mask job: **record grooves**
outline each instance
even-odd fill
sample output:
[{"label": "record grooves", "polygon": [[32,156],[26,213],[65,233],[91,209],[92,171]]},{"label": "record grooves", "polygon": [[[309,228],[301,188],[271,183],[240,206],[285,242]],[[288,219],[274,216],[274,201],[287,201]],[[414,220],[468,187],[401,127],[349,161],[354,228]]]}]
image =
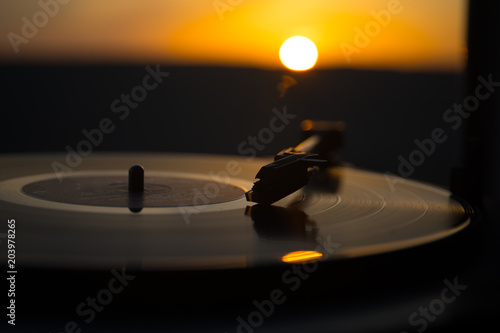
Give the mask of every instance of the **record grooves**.
[{"label": "record grooves", "polygon": [[[317,237],[330,237],[342,245],[327,261],[385,253],[430,243],[455,234],[470,224],[470,209],[453,198],[447,190],[404,179],[392,189],[383,175],[345,167],[328,168],[326,175],[331,181],[311,184],[270,206],[265,207],[245,200],[244,191],[250,188],[257,170],[269,160],[258,159],[249,163],[246,159],[195,155],[150,154],[102,156],[95,154],[86,160],[85,166],[69,175],[60,184],[54,174],[46,173],[54,156],[35,156],[20,158],[8,158],[9,169],[1,177],[0,207],[21,221],[23,237],[26,243],[17,256],[25,265],[36,267],[72,267],[76,269],[99,269],[126,265],[132,259],[143,271],[164,271],[261,267],[282,264],[282,257],[291,252],[314,250]],[[126,169],[138,161],[145,166],[144,210],[134,215],[127,209]],[[230,158],[241,168],[236,176],[213,178],[220,170],[224,170]]]}]

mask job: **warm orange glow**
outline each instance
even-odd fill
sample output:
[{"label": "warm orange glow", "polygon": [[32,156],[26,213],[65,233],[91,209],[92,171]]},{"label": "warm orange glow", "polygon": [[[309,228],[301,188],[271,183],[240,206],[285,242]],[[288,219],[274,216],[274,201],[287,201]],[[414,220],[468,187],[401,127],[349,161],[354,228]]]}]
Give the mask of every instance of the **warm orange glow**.
[{"label": "warm orange glow", "polygon": [[[282,68],[279,56],[280,45],[291,36],[307,36],[316,45],[319,56],[315,68],[349,67],[362,68],[414,70],[431,70],[435,69],[458,71],[464,68],[466,54],[464,50],[467,2],[463,0],[429,0],[407,1],[371,0],[310,1],[296,0],[254,1],[151,0],[146,2],[138,0],[87,0],[60,5],[59,13],[44,26],[37,28],[38,32],[19,43],[19,53],[15,53],[8,37],[0,40],[0,58],[37,60],[129,61],[233,66],[245,66],[274,69]],[[23,37],[23,17],[30,19],[42,9],[36,1],[5,0],[0,2],[0,25],[6,33],[11,32]]]},{"label": "warm orange glow", "polygon": [[278,89],[280,92],[279,98],[280,97],[284,97],[284,96],[289,88],[297,84],[297,81],[292,77],[287,75],[283,75],[282,77],[282,81],[278,84]]},{"label": "warm orange glow", "polygon": [[282,257],[282,262],[289,263],[305,263],[315,261],[322,257],[323,255],[322,253],[315,251],[297,251],[289,253]]},{"label": "warm orange glow", "polygon": [[307,119],[301,122],[301,127],[302,131],[310,131],[313,127],[313,122],[311,120]]},{"label": "warm orange glow", "polygon": [[318,52],[315,44],[308,38],[301,36],[295,36],[286,40],[282,45],[279,52],[279,56],[282,63],[289,69],[297,71],[302,71],[310,69],[314,66],[318,58]]}]

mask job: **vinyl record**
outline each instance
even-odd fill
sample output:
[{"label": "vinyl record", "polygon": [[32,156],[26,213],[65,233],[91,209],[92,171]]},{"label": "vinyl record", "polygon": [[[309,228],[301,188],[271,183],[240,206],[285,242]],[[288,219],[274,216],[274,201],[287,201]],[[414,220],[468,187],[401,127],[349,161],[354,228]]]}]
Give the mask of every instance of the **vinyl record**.
[{"label": "vinyl record", "polygon": [[[447,190],[413,181],[347,167],[337,167],[326,170],[307,186],[270,206],[264,206],[246,201],[244,193],[251,188],[258,169],[272,160],[226,156],[169,154],[94,154],[69,167],[64,155],[3,155],[0,167],[0,208],[5,216],[15,219],[18,236],[17,258],[26,267],[46,267],[84,269],[105,269],[127,265],[145,271],[163,271],[261,267],[289,262],[322,259],[330,261],[389,252],[430,243],[452,235],[467,227],[471,221],[469,207],[453,198]],[[134,164],[141,164],[145,171],[145,193],[139,199],[127,190],[127,169]],[[334,252],[318,245],[326,242],[336,247]],[[131,205],[137,208],[138,213],[132,213]],[[61,165],[66,167],[61,175]]]}]

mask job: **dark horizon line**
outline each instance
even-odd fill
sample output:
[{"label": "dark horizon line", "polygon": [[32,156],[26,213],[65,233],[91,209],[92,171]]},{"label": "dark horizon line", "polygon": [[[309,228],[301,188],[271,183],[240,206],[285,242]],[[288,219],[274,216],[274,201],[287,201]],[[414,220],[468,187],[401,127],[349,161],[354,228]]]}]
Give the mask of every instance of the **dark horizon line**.
[{"label": "dark horizon line", "polygon": [[[284,67],[275,69],[253,66],[244,66],[217,64],[183,64],[163,62],[157,62],[153,64],[158,64],[172,68],[187,69],[193,69],[197,68],[204,69],[221,69],[226,70],[230,69],[239,70],[254,70],[266,72],[284,72],[299,75],[315,72],[326,72],[330,71],[343,72],[371,72],[386,73],[409,74],[438,74],[461,75],[465,74],[466,70],[458,71],[433,69],[416,69],[408,70],[402,69],[376,68],[342,67],[320,68],[301,71],[296,71],[290,70]],[[39,62],[33,61],[4,61],[0,58],[0,67],[37,67],[41,68],[46,67],[136,67],[151,66],[152,63],[144,62],[112,62],[104,61],[100,62],[64,61],[43,61]]]}]

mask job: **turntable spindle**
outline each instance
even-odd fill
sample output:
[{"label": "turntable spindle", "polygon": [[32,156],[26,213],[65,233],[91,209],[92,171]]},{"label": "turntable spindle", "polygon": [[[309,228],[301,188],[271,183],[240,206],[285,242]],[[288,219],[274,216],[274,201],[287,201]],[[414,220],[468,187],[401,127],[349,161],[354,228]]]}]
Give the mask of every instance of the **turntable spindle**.
[{"label": "turntable spindle", "polygon": [[137,164],[132,166],[131,166],[129,170],[129,175],[128,190],[131,192],[144,192],[144,170],[143,166]]},{"label": "turntable spindle", "polygon": [[128,190],[129,190],[128,201],[129,210],[134,213],[138,213],[142,210],[143,206],[144,180],[144,170],[143,166],[137,164],[129,167]]}]

